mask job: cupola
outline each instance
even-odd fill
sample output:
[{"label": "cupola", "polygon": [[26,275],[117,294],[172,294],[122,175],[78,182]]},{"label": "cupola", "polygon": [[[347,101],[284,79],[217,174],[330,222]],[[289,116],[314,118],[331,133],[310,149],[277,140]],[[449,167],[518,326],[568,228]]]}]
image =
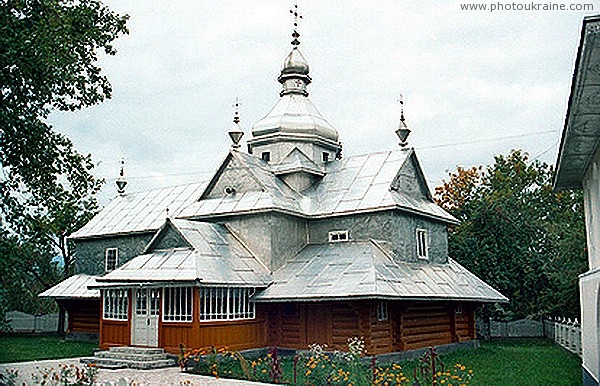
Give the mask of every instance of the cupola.
[{"label": "cupola", "polygon": [[270,164],[277,165],[297,147],[308,159],[317,165],[322,165],[335,160],[341,153],[341,146],[337,130],[323,117],[316,107],[308,97],[307,86],[313,81],[309,75],[309,64],[299,48],[300,43],[299,39],[300,35],[297,31],[297,21],[299,17],[297,8],[291,11],[294,16],[294,30],[292,34],[291,50],[285,59],[278,80],[283,85],[279,100],[269,113],[254,125],[252,131],[252,138],[248,140],[248,151]]}]

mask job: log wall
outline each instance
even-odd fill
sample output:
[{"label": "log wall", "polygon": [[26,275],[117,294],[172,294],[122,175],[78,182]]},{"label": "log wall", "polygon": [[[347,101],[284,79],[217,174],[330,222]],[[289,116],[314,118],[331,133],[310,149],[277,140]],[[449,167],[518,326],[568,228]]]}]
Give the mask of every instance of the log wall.
[{"label": "log wall", "polygon": [[297,349],[307,349],[311,343],[327,344],[327,350],[346,350],[348,338],[363,336],[367,353],[373,355],[420,348],[469,340],[475,338],[473,313],[476,306],[466,303],[462,304],[462,314],[455,314],[457,303],[451,302],[412,302],[388,301],[388,320],[378,321],[376,311],[377,301],[359,301],[307,303],[299,303],[295,305],[277,304],[266,304],[268,336],[268,344],[282,347]]},{"label": "log wall", "polygon": [[64,307],[68,314],[68,318],[67,333],[76,332],[99,333],[100,327],[100,299],[78,299],[76,300],[60,300],[60,302]]}]

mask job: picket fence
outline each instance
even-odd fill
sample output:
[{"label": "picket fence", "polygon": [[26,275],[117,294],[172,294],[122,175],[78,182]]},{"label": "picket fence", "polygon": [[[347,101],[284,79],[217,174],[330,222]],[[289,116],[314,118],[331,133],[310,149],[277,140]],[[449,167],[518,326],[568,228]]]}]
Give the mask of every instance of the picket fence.
[{"label": "picket fence", "polygon": [[545,322],[547,325],[552,327],[552,333],[549,337],[565,349],[581,357],[582,355],[582,349],[581,326],[577,319],[577,318],[573,321],[569,318],[563,318],[557,317],[553,319],[546,319]]}]

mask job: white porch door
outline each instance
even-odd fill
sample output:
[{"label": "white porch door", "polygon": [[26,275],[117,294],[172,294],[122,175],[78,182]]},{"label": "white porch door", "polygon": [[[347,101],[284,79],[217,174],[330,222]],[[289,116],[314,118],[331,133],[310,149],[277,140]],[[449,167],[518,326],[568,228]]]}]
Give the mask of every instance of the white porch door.
[{"label": "white porch door", "polygon": [[132,344],[141,346],[158,347],[158,323],[160,304],[160,289],[135,289],[135,295],[134,314],[132,330]]}]

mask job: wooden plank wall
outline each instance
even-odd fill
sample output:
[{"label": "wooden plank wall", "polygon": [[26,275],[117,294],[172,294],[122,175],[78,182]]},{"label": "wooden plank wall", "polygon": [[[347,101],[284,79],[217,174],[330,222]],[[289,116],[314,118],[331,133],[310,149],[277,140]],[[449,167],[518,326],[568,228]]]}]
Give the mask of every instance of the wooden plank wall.
[{"label": "wooden plank wall", "polygon": [[226,346],[231,349],[238,350],[267,347],[267,327],[265,315],[265,308],[260,304],[256,304],[256,318],[252,320],[222,321],[216,322],[199,322],[199,289],[194,287],[193,318],[192,322],[162,322],[162,308],[159,320],[159,346],[165,348],[165,351],[172,353],[179,353],[179,346],[181,342],[188,349],[195,349],[213,346],[217,348]]},{"label": "wooden plank wall", "polygon": [[[162,314],[159,320],[159,346],[171,353],[178,353],[180,342],[190,349],[213,346],[218,347],[226,346],[232,349],[239,350],[277,345],[284,348],[307,349],[309,345],[316,343],[327,345],[327,350],[346,350],[348,338],[364,337],[367,354],[372,355],[414,349],[475,339],[474,304],[462,303],[462,313],[456,314],[456,302],[414,302],[388,301],[388,320],[377,321],[376,307],[378,302],[373,300],[324,302],[311,302],[291,304],[256,304],[256,319],[250,320],[212,322],[200,322],[198,313],[199,290],[195,287],[193,321],[184,323],[162,322]],[[101,348],[130,344],[130,323],[125,321],[100,320]]]},{"label": "wooden plank wall", "polygon": [[[132,312],[132,291],[129,289],[128,298],[128,315],[130,315],[130,319],[125,321],[119,320],[107,320],[100,317],[100,334],[99,345],[101,349],[107,349],[114,346],[125,346],[130,345],[131,339],[131,321],[130,323]],[[98,309],[101,314],[102,312],[102,303],[101,301]]]},{"label": "wooden plank wall", "polygon": [[84,332],[99,333],[100,329],[100,299],[83,299],[81,300],[60,300],[61,303],[65,308],[68,314],[68,321],[67,332]]},{"label": "wooden plank wall", "polygon": [[466,303],[462,304],[462,314],[455,314],[458,303],[452,302],[393,302],[394,313],[392,319],[394,323],[394,351],[402,351],[475,339],[474,312],[475,308],[473,304]]},{"label": "wooden plank wall", "polygon": [[327,346],[327,350],[341,350],[347,348],[347,339],[359,335],[359,321],[355,310],[349,302],[319,302],[321,303],[265,304],[268,317],[268,326],[269,330],[268,339],[269,345],[275,345],[286,348],[301,349],[307,349],[310,344],[316,343]]},{"label": "wooden plank wall", "polygon": [[455,315],[456,302],[410,302],[388,301],[388,320],[378,321],[376,310],[377,301],[351,301],[344,302],[298,303],[294,306],[282,304],[268,304],[266,308],[269,344],[287,348],[306,349],[313,343],[326,344],[328,350],[346,350],[348,339],[354,337],[364,337],[367,354],[375,355],[397,351],[408,350],[474,339],[474,320],[473,313],[476,306],[464,303],[462,314]]}]

